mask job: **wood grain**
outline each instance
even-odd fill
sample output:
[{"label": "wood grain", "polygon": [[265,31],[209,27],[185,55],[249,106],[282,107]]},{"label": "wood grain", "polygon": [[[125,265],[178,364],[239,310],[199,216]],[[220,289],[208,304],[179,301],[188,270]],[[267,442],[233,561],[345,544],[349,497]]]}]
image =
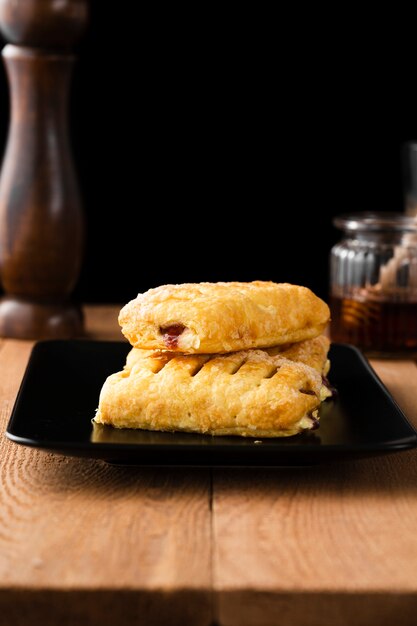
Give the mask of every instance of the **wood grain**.
[{"label": "wood grain", "polygon": [[[61,457],[12,444],[3,437],[0,444],[0,620],[9,626],[29,624],[55,625],[172,624],[234,626],[352,626],[415,626],[417,610],[417,450],[384,457],[320,467],[267,470],[214,470],[212,484],[209,471],[116,467],[97,461]],[[33,343],[0,339],[0,424],[4,431]],[[410,419],[417,426],[417,367],[411,362],[374,361],[376,370]],[[91,307],[84,309],[89,337],[122,340],[117,322],[119,307]]]},{"label": "wood grain", "polygon": [[71,49],[85,30],[89,4],[87,0],[0,0],[0,28],[5,39],[16,43],[7,45],[2,53],[9,81],[11,106],[10,125],[0,176],[0,265],[2,285],[6,295],[0,299],[0,332],[1,336],[27,339],[77,337],[82,331],[82,320],[79,308],[68,300],[77,281],[81,267],[84,244],[84,220],[79,189],[71,152],[68,128],[69,87],[74,61]]},{"label": "wood grain", "polygon": [[[213,494],[214,584],[218,600],[217,612],[219,623],[229,626],[270,625],[278,623],[282,626],[329,624],[333,626],[352,624],[392,624],[393,610],[400,605],[403,609],[394,623],[414,625],[417,607],[417,451],[413,450],[389,456],[329,466],[294,469],[214,472]],[[391,363],[376,362],[377,370],[413,423],[417,423],[417,368],[412,362]]]},{"label": "wood grain", "polygon": [[108,625],[117,626],[189,626],[214,626],[208,616],[209,608],[206,593],[192,590],[179,589],[172,593],[157,590],[144,592],[137,589],[128,589],[118,590],[113,588],[106,589],[82,590],[75,589],[70,592],[51,589],[31,590],[8,589],[0,591],[0,613],[7,621],[0,622],[4,626],[94,626]]},{"label": "wood grain", "polygon": [[412,361],[380,359],[374,359],[371,363],[376,372],[395,399],[413,426],[417,428],[416,375],[417,366]]},{"label": "wood grain", "polygon": [[[7,624],[133,624],[158,624],[165,615],[167,624],[207,624],[211,622],[210,480],[209,471],[163,469],[122,468],[91,460],[66,458],[15,445],[3,437],[0,446],[0,608],[2,617],[7,616]],[[4,431],[31,349],[32,343],[6,339],[0,346],[0,424]]]},{"label": "wood grain", "polygon": [[90,339],[107,340],[125,341],[118,323],[118,315],[122,305],[113,305],[109,306],[97,305],[84,306],[84,318],[86,337]]}]

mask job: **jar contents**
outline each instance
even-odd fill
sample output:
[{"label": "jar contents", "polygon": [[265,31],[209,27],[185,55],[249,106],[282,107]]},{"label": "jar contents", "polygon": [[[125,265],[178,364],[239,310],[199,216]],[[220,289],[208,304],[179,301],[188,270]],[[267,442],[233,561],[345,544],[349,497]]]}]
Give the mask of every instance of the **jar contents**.
[{"label": "jar contents", "polygon": [[332,313],[331,331],[332,341],[356,345],[368,351],[388,351],[417,350],[417,302],[394,302],[387,300],[372,300],[372,295],[367,291],[365,294],[358,293],[349,298],[340,298],[332,296],[330,300],[330,306]]},{"label": "jar contents", "polygon": [[330,305],[332,318],[331,327],[331,341],[354,344],[368,353],[389,354],[417,351],[417,221],[402,214],[364,213],[338,217],[333,222],[344,231],[345,235],[342,241],[331,250],[331,282]]}]

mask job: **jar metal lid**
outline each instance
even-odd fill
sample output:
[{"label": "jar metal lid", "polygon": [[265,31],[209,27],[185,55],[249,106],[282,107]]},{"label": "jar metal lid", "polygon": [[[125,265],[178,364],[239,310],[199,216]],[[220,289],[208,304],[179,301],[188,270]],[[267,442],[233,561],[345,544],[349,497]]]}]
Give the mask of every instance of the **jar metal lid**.
[{"label": "jar metal lid", "polygon": [[417,233],[417,217],[411,217],[399,212],[356,212],[358,213],[344,214],[337,216],[333,219],[333,225],[342,230],[349,231],[385,231],[408,232]]}]

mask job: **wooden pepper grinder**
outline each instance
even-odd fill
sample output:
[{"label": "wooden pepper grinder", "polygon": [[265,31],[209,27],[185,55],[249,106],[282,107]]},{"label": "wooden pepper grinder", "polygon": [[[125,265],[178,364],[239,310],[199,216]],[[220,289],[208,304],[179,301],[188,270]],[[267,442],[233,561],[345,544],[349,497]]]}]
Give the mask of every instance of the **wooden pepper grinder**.
[{"label": "wooden pepper grinder", "polygon": [[82,311],[68,300],[78,278],[82,259],[84,224],[79,191],[70,150],[68,127],[68,93],[74,58],[70,51],[85,29],[88,12],[88,0],[0,0],[0,30],[10,43],[2,50],[11,90],[11,120],[0,180],[0,278],[5,294],[0,303],[0,336],[32,339],[49,338],[67,338],[83,334]]}]

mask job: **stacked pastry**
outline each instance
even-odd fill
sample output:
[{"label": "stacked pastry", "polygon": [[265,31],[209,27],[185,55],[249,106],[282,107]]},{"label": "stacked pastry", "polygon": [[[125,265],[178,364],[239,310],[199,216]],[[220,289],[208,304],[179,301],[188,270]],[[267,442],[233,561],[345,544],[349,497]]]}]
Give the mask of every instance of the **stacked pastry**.
[{"label": "stacked pastry", "polygon": [[329,322],[329,307],[307,288],[289,284],[257,281],[249,283],[236,282],[165,285],[143,293],[122,308],[119,317],[122,332],[133,346],[123,371],[112,374],[103,385],[95,421],[119,428],[133,428],[164,431],[183,431],[222,435],[236,435],[254,437],[277,437],[293,435],[318,426],[320,403],[331,394],[324,383],[329,367],[328,354],[329,340],[321,334]]}]

